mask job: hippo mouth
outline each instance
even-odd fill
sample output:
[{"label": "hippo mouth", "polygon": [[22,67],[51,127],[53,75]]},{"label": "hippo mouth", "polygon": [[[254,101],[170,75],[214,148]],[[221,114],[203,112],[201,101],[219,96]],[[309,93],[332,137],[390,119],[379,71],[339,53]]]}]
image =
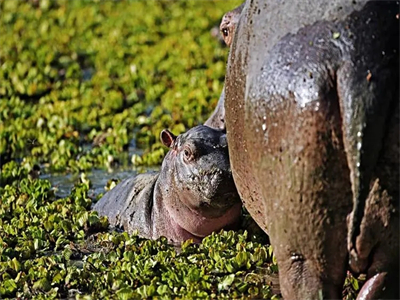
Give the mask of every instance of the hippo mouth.
[{"label": "hippo mouth", "polygon": [[233,192],[229,193],[225,193],[223,196],[210,199],[202,199],[197,207],[192,207],[192,209],[198,212],[203,216],[207,218],[217,218],[225,214],[225,212],[235,205],[240,203],[240,199],[237,193]]},{"label": "hippo mouth", "polygon": [[222,168],[214,164],[210,166],[205,165],[205,167],[198,169],[192,169],[190,173],[185,176],[182,173],[177,184],[180,188],[181,192],[179,196],[180,199],[192,212],[207,218],[216,218],[222,215],[233,206],[241,202],[240,198],[235,185],[232,174],[228,164],[224,163],[227,168]]}]

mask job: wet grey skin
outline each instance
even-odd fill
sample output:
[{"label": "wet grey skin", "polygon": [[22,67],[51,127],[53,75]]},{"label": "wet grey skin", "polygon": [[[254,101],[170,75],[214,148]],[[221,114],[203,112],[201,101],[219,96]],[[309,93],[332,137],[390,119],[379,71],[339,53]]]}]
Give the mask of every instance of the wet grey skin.
[{"label": "wet grey skin", "polygon": [[241,214],[241,203],[235,186],[230,168],[226,136],[222,131],[201,125],[193,128],[177,137],[167,130],[163,130],[160,137],[163,144],[170,148],[163,161],[160,172],[154,173],[141,174],[123,181],[103,196],[93,208],[101,215],[107,216],[112,226],[121,228],[130,233],[137,231],[140,236],[151,239],[156,239],[164,235],[173,244],[179,244],[188,239],[192,239],[197,242],[214,231],[218,231],[223,228],[229,229],[237,227]]},{"label": "wet grey skin", "polygon": [[236,186],[245,206],[254,219],[269,235],[279,266],[280,288],[285,299],[340,299],[347,268],[355,274],[366,273],[368,279],[359,295],[359,299],[387,298],[399,299],[399,35],[399,7],[396,1],[300,0],[295,1],[253,0],[244,3],[231,43],[223,94],[214,113],[205,124],[222,129],[226,127],[232,171]]}]

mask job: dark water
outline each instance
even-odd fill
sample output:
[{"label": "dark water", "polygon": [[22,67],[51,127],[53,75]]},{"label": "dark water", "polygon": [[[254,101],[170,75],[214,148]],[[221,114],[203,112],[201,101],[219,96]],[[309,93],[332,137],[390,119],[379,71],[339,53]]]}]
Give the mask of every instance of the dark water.
[{"label": "dark water", "polygon": [[[116,170],[112,172],[105,170],[98,169],[100,170],[93,170],[90,172],[85,173],[87,177],[91,183],[91,188],[89,192],[89,197],[96,197],[98,194],[106,192],[104,188],[110,179],[115,179],[122,180],[129,177],[135,176],[138,172],[134,170]],[[81,174],[45,174],[40,176],[41,179],[46,179],[50,181],[55,191],[56,197],[65,197],[69,195],[74,185],[75,184],[80,182],[80,178]]]},{"label": "dark water", "polygon": [[[136,144],[134,138],[130,142],[127,156],[128,160],[120,158],[122,163],[121,167],[110,170],[102,169],[95,169],[89,172],[85,172],[87,179],[89,179],[91,183],[91,188],[89,191],[89,197],[96,198],[101,193],[105,193],[105,186],[110,179],[122,180],[136,175],[139,173],[154,171],[159,171],[160,167],[134,168],[129,162],[133,154],[142,155],[143,150],[136,148]],[[69,195],[74,185],[80,182],[81,173],[77,173],[75,174],[44,174],[39,177],[42,179],[46,179],[50,181],[55,191],[55,196],[62,198]],[[84,146],[88,151],[93,146],[88,144]]]}]

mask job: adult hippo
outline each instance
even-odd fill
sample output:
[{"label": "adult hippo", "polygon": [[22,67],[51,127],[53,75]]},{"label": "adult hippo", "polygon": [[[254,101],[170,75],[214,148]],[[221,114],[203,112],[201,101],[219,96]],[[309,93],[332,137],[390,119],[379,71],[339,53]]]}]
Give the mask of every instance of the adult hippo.
[{"label": "adult hippo", "polygon": [[100,200],[93,208],[101,215],[107,216],[111,225],[122,228],[130,233],[137,230],[140,236],[151,239],[156,239],[162,236],[167,237],[170,242],[177,244],[188,239],[192,239],[196,242],[200,242],[203,237],[221,229],[235,227],[239,222],[241,214],[241,202],[234,184],[229,163],[228,151],[225,134],[218,130],[205,126],[198,126],[177,137],[167,130],[162,131],[161,136],[162,143],[170,148],[164,159],[159,173],[141,174],[123,181],[105,195]]},{"label": "adult hippo", "polygon": [[368,280],[359,294],[359,299],[399,297],[399,60],[399,44],[398,3],[391,1],[359,1],[337,0],[303,1],[252,0],[245,3],[235,30],[229,56],[225,84],[225,96],[221,98],[217,110],[206,124],[222,127],[226,125],[232,171],[237,188],[249,212],[260,226],[269,234],[279,266],[281,291],[285,299],[301,299],[340,298],[346,269],[350,268],[355,273],[366,273]]}]

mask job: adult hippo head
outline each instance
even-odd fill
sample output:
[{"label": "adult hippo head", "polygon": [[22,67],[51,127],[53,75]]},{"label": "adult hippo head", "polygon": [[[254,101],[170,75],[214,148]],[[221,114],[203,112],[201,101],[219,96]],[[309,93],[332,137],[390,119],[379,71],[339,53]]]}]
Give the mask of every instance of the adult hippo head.
[{"label": "adult hippo head", "polygon": [[[220,99],[218,120],[223,120],[226,125],[232,171],[238,191],[247,209],[260,226],[269,234],[279,266],[281,293],[288,299],[339,298],[347,267],[356,273],[366,273],[369,279],[360,293],[359,298],[399,298],[399,250],[399,44],[398,3],[391,1],[357,1],[339,0],[303,1],[253,0],[245,3],[237,25],[231,46],[225,83],[225,96]],[[213,118],[205,124],[223,126]]]}]

